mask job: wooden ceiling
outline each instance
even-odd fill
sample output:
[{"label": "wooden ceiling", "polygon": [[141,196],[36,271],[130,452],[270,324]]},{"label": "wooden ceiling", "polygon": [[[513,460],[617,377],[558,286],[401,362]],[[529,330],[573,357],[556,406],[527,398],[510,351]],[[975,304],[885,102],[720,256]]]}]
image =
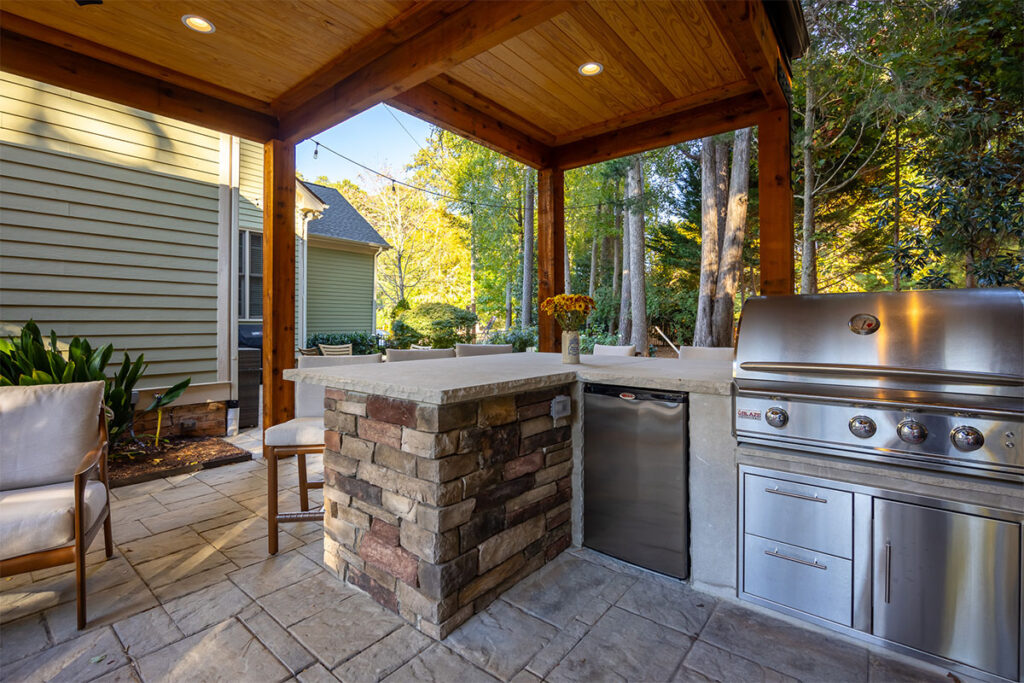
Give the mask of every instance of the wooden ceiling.
[{"label": "wooden ceiling", "polygon": [[[277,138],[296,143],[383,101],[471,138],[536,167],[572,167],[749,124],[762,112],[786,107],[783,66],[793,54],[781,52],[768,12],[760,0],[497,0],[469,2],[465,0],[106,0],[100,5],[78,6],[74,0],[1,0],[0,69],[262,141]],[[180,17],[193,13],[212,21],[217,31],[206,36],[187,29]],[[587,60],[601,62],[604,72],[585,78],[576,69]]]}]

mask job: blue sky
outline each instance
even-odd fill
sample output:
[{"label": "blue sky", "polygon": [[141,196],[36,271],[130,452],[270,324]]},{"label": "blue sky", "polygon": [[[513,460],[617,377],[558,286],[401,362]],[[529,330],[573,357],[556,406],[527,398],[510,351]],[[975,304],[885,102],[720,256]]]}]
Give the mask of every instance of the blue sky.
[{"label": "blue sky", "polygon": [[[379,171],[390,170],[389,176],[404,177],[404,168],[425,143],[431,124],[380,104],[298,145],[296,149],[296,169],[306,179],[313,180],[323,175],[334,181],[346,179],[361,185],[360,174],[367,178],[371,174],[321,148],[317,159],[313,159],[314,139],[362,164]],[[402,129],[396,119],[409,131]]]}]

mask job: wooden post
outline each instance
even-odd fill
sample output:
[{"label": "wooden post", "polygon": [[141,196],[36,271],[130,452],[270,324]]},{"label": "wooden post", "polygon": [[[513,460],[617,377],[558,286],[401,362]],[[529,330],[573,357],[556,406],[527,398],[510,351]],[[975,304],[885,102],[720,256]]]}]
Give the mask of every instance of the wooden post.
[{"label": "wooden post", "polygon": [[794,294],[794,251],[793,196],[791,180],[790,115],[788,109],[777,109],[763,114],[758,123],[760,250],[760,289],[762,295]]},{"label": "wooden post", "polygon": [[275,139],[264,144],[263,267],[263,429],[288,420],[294,416],[294,391],[292,382],[283,380],[283,370],[294,367],[295,345],[295,196],[296,182],[294,145]]},{"label": "wooden post", "polygon": [[[547,168],[538,171],[538,225],[537,248],[538,274],[538,305],[547,298],[564,292],[564,266],[563,255],[565,242],[564,221],[564,173],[561,169]],[[540,352],[557,352],[561,350],[561,334],[555,319],[543,313],[538,307],[538,346]]]}]

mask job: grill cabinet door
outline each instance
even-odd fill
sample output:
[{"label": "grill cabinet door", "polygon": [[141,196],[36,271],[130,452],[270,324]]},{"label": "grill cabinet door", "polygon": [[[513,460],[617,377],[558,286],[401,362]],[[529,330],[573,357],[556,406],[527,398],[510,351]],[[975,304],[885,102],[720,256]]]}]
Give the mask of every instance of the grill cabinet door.
[{"label": "grill cabinet door", "polygon": [[875,498],[873,528],[874,560],[873,602],[873,635],[954,660],[1017,681],[1019,677],[1018,650],[1020,646],[1020,525],[988,518]]}]

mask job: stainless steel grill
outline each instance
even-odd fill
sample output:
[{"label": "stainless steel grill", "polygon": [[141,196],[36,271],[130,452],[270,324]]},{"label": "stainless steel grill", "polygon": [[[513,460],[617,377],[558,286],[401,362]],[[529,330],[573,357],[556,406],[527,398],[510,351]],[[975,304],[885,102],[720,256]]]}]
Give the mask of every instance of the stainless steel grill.
[{"label": "stainless steel grill", "polygon": [[737,389],[734,418],[737,438],[742,442],[1020,481],[1024,479],[1024,293],[1010,289],[975,289],[755,298],[745,304],[741,318],[734,373]]}]

